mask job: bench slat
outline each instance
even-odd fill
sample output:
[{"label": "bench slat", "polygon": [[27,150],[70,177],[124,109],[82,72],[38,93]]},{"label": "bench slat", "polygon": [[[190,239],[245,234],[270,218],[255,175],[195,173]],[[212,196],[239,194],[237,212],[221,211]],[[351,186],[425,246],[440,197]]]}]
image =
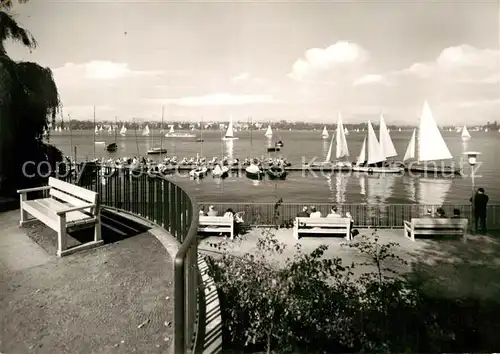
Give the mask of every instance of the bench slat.
[{"label": "bench slat", "polygon": [[444,236],[448,235],[453,236],[458,235],[463,236],[465,241],[466,234],[468,223],[468,219],[457,219],[435,218],[412,218],[411,222],[405,221],[403,223],[405,230],[405,235],[409,236],[413,241],[417,235],[429,235]]},{"label": "bench slat", "polygon": [[49,177],[49,186],[57,189],[78,199],[81,199],[89,203],[96,203],[97,199],[97,193],[81,187],[62,181],[52,177]]}]

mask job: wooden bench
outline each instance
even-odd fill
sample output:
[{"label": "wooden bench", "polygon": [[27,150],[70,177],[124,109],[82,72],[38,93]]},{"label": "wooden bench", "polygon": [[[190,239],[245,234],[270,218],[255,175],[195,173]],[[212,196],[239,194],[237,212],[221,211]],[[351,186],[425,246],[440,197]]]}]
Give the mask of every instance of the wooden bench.
[{"label": "wooden bench", "polygon": [[308,217],[296,217],[293,228],[293,236],[298,240],[300,234],[308,233],[309,234],[330,234],[343,235],[347,240],[351,239],[351,218],[331,217],[312,218]]},{"label": "wooden bench", "polygon": [[234,237],[234,217],[216,216],[206,216],[200,215],[199,220],[198,233],[229,233],[231,239],[235,238]]},{"label": "wooden bench", "polygon": [[415,236],[423,235],[438,236],[462,236],[464,241],[466,241],[466,236],[468,224],[468,220],[463,218],[458,219],[438,218],[412,218],[411,222],[403,220],[405,236],[409,237],[413,241],[415,241]]},{"label": "wooden bench", "polygon": [[[48,186],[20,190],[16,191],[20,194],[20,208],[21,214],[20,227],[31,221],[38,220],[57,232],[58,236],[58,243],[57,256],[63,256],[84,249],[97,246],[102,244],[99,201],[98,193],[93,192],[78,186],[50,177]],[[94,240],[90,242],[74,247],[67,249],[67,233],[68,229],[89,227],[94,226]],[[45,191],[49,190],[49,197],[45,198],[30,200],[27,199],[27,194],[36,191]],[[34,218],[28,219],[29,214]]]}]

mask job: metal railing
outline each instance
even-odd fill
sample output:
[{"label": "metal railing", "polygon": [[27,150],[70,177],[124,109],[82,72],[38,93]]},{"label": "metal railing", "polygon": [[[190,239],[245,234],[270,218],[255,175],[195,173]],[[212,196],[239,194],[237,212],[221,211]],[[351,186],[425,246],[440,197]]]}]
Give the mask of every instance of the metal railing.
[{"label": "metal railing", "polygon": [[174,261],[174,349],[176,354],[183,354],[195,346],[195,330],[197,326],[199,273],[197,263],[197,244],[198,210],[196,199],[177,184],[162,177],[149,174],[145,171],[122,169],[94,165],[87,163],[77,167],[76,173],[65,177],[57,176],[59,178],[99,193],[101,205],[130,212],[151,221],[167,230],[181,244]]},{"label": "metal railing", "polygon": [[[403,204],[335,204],[338,208],[340,213],[350,212],[353,218],[355,227],[362,228],[370,227],[377,228],[403,228],[403,221],[422,216],[430,209],[434,212],[441,206],[449,217],[453,214],[453,209],[459,209],[462,217],[468,218],[472,226],[473,220],[471,205],[437,205]],[[279,204],[277,208],[278,214],[275,222],[275,203],[228,203],[206,202],[199,202],[200,206],[204,206],[206,211],[210,205],[213,205],[218,212],[223,213],[226,209],[231,208],[236,212],[244,211],[243,219],[245,223],[255,226],[258,225],[274,225],[276,224],[286,226],[295,218],[298,212],[302,210],[303,206],[309,206],[309,204],[287,203]],[[500,205],[488,205],[487,214],[487,226],[489,230],[496,230],[500,229]],[[322,215],[326,216],[333,204],[329,203],[325,203],[319,204],[317,202],[314,206],[320,211]]]}]

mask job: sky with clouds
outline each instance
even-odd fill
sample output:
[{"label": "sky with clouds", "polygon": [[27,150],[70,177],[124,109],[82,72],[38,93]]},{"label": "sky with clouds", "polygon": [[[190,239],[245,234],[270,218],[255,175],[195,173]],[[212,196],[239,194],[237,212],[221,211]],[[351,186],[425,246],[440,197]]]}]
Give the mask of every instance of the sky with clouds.
[{"label": "sky with clouds", "polygon": [[496,2],[365,1],[327,2],[169,2],[128,2],[118,1],[56,2],[45,0],[33,0],[30,4],[17,6],[15,10],[18,21],[33,33],[40,46],[31,53],[17,44],[8,45],[7,50],[14,59],[35,61],[52,69],[66,113],[77,119],[90,119],[95,104],[98,119],[160,119],[163,105],[166,119],[200,120],[226,120],[230,114],[237,120],[246,120],[251,115],[255,121],[300,120],[332,123],[340,110],[347,124],[376,119],[381,110],[389,124],[416,124],[424,100],[428,100],[439,124],[483,123],[500,119],[500,4]]}]

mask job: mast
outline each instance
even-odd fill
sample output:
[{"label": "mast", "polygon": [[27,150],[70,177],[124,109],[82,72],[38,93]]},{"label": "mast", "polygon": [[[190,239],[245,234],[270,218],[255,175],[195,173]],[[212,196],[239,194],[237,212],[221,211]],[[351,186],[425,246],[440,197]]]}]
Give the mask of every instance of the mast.
[{"label": "mast", "polygon": [[203,137],[203,116],[201,116],[200,125],[200,140],[201,145],[200,150],[200,158],[203,158],[203,142],[204,144]]},{"label": "mast", "polygon": [[117,130],[118,126],[117,125],[117,116],[115,116],[115,120],[114,135],[114,139],[116,141],[114,141],[116,145],[117,137]]},{"label": "mast", "polygon": [[[161,122],[160,133],[160,146],[162,152],[163,150],[163,133],[164,115],[164,106],[162,106]],[[160,153],[160,159],[161,157],[161,156],[163,152]]]},{"label": "mast", "polygon": [[251,148],[253,144],[252,145],[253,140],[252,137],[253,133],[252,135],[253,131],[253,118],[252,116],[248,117],[250,118],[250,138]]},{"label": "mast", "polygon": [[[70,156],[73,149],[72,136],[71,119],[70,114],[68,114],[69,127],[70,139],[70,149],[71,149],[70,154]],[[75,165],[76,163],[76,146],[75,149],[75,157],[74,155],[75,161]]]},{"label": "mast", "polygon": [[[93,137],[94,142],[93,147],[93,156],[95,160],[96,151],[95,147],[96,139],[95,140],[96,135],[94,132]],[[96,119],[95,108],[95,104],[93,107],[93,116],[94,130],[96,127]]]}]

